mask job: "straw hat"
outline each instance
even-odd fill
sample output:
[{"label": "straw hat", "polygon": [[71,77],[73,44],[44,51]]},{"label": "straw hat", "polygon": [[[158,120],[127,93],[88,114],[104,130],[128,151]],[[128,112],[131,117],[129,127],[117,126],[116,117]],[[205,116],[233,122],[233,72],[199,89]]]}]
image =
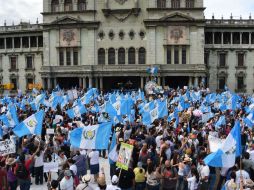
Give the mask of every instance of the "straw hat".
[{"label": "straw hat", "polygon": [[92,177],[88,174],[84,175],[82,178],[82,182],[86,183],[89,182],[90,182],[91,178]]}]

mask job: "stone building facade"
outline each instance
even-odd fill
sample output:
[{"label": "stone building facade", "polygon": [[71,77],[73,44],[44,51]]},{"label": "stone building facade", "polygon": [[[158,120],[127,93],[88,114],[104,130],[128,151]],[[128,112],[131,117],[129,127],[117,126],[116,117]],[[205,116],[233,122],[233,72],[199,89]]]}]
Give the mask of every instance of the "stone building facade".
[{"label": "stone building facade", "polygon": [[[79,86],[85,88],[92,86],[104,89],[118,88],[124,86],[128,88],[143,88],[150,76],[147,72],[148,67],[157,66],[159,70],[157,80],[160,85],[174,87],[189,85],[194,86],[204,84],[214,91],[227,85],[231,90],[252,93],[254,88],[252,80],[254,75],[252,63],[254,56],[252,49],[254,44],[253,20],[216,19],[206,20],[204,16],[204,9],[203,0],[75,0],[43,0],[43,23],[33,25],[25,23],[15,26],[1,26],[0,31],[0,59],[1,83],[16,82],[16,87],[25,90],[27,84],[31,82],[43,84],[44,88],[52,88],[57,84],[64,88]],[[16,69],[12,70],[13,62],[12,56],[16,57]],[[23,46],[26,38],[29,46]],[[32,69],[30,65],[32,56]]]}]

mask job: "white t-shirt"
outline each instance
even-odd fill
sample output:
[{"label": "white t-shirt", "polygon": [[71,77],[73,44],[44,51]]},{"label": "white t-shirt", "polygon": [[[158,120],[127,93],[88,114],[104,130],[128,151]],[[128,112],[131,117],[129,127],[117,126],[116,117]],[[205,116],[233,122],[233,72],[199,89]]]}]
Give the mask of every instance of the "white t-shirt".
[{"label": "white t-shirt", "polygon": [[73,182],[73,178],[71,176],[69,180],[65,180],[67,179],[65,177],[61,180],[60,185],[61,190],[73,190],[73,184],[74,186]]},{"label": "white t-shirt", "polygon": [[115,185],[110,184],[112,185],[107,185],[107,186],[106,190],[121,190],[121,188],[120,188]]},{"label": "white t-shirt", "polygon": [[34,167],[39,167],[43,166],[44,163],[43,162],[44,152],[41,152],[39,156],[35,156],[35,160]]},{"label": "white t-shirt", "polygon": [[90,163],[92,165],[100,164],[99,163],[99,151],[93,151],[89,153]]},{"label": "white t-shirt", "polygon": [[189,178],[187,178],[188,184],[188,190],[194,190],[198,189],[198,184],[195,176]]},{"label": "white t-shirt", "polygon": [[[208,166],[207,165],[203,166],[201,165],[199,168],[199,173],[201,177],[201,179],[204,179],[205,177],[209,177],[210,171]],[[204,181],[207,182],[208,182],[208,178],[207,180]]]},{"label": "white t-shirt", "polygon": [[74,164],[70,166],[70,170],[74,172],[72,173],[75,175],[77,175],[77,166]]}]

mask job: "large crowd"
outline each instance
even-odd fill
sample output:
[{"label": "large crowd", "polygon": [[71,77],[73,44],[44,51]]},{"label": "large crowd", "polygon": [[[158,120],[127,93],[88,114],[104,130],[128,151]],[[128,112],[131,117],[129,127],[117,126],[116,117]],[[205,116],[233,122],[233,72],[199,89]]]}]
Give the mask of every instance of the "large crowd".
[{"label": "large crowd", "polygon": [[[254,189],[254,148],[253,127],[243,121],[252,112],[254,100],[251,96],[235,94],[227,90],[219,93],[212,93],[207,89],[185,89],[170,89],[147,95],[140,91],[130,92],[99,93],[91,98],[89,102],[83,103],[87,111],[78,117],[70,118],[66,111],[74,105],[76,100],[69,101],[63,106],[58,105],[54,108],[40,103],[39,108],[45,111],[42,127],[41,135],[32,134],[19,137],[13,132],[12,127],[8,127],[2,121],[1,125],[2,131],[1,140],[11,139],[16,145],[16,153],[5,155],[0,155],[0,190],[15,190],[19,188],[23,190],[29,190],[31,185],[31,178],[35,179],[33,185],[41,185],[46,182],[49,190],[88,190],[93,189],[120,190],[129,190],[133,189],[140,190],[146,189],[151,190],[221,190]],[[75,128],[91,126],[105,121],[112,121],[112,115],[101,108],[106,102],[117,101],[121,98],[126,98],[126,96],[133,100],[131,109],[135,111],[132,119],[127,115],[120,115],[117,121],[112,122],[111,138],[104,140],[109,141],[108,149],[102,150],[85,150],[71,145],[70,134]],[[211,153],[209,143],[209,135],[223,140],[229,135],[231,130],[235,125],[236,121],[240,121],[241,131],[241,157],[236,157],[234,167],[217,167],[209,166],[204,160]],[[2,99],[0,107],[4,115],[8,110],[8,104],[15,104],[18,117],[20,122],[36,112],[28,102],[23,106],[19,105],[24,99],[28,100],[28,94],[15,97]],[[127,170],[116,167],[116,160],[110,156],[112,139],[116,138],[116,144],[115,153],[118,154],[122,142],[133,145],[132,156]],[[167,115],[152,120],[150,124],[144,124],[142,109],[151,102],[167,100]],[[54,162],[58,163],[58,170],[53,176],[53,172],[44,172],[44,163]],[[110,170],[110,176],[106,176],[104,168],[100,166],[99,159],[108,159],[108,170]],[[88,92],[78,88],[77,93],[78,99]],[[226,103],[236,96],[235,107]],[[218,123],[221,116],[225,116],[225,122]],[[47,129],[54,129],[54,134],[47,134]],[[46,99],[50,97],[50,93],[45,91]],[[110,183],[105,179],[110,177]],[[63,96],[67,92],[61,91]],[[56,116],[61,119],[56,121]],[[39,96],[40,92],[34,96]],[[114,94],[115,99],[111,98]]]}]

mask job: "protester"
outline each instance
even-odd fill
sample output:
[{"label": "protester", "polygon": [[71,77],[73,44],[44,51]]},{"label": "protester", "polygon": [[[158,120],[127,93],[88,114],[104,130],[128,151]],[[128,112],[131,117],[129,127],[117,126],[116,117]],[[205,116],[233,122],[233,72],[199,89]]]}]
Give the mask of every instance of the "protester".
[{"label": "protester", "polygon": [[[251,188],[254,175],[253,143],[254,109],[254,97],[236,94],[229,91],[211,93],[208,89],[186,88],[181,89],[152,90],[151,94],[140,91],[122,91],[99,94],[97,89],[90,88],[86,91],[82,89],[42,91],[34,95],[28,94],[18,97],[3,97],[0,102],[0,107],[2,111],[0,132],[3,131],[1,138],[3,142],[8,139],[12,140],[17,148],[17,153],[11,153],[7,155],[0,155],[0,162],[1,188],[15,190],[19,184],[21,190],[29,189],[34,175],[36,185],[43,185],[43,163],[57,162],[58,166],[55,181],[50,179],[52,172],[45,173],[44,176],[49,185],[49,189],[71,190],[96,189],[146,189],[194,190],[225,189]],[[99,171],[102,159],[108,163],[106,171],[110,170],[111,182],[108,176]],[[18,119],[18,123],[14,125],[6,123],[5,116]],[[127,144],[125,151],[120,152],[123,143]],[[47,129],[53,129],[54,134],[47,134]],[[74,99],[69,93],[78,92]],[[86,174],[90,172],[94,179],[90,182],[91,176]],[[105,158],[108,154],[109,161]]]},{"label": "protester", "polygon": [[69,170],[65,170],[64,173],[64,178],[61,180],[60,185],[61,190],[74,190],[74,180],[73,182],[72,172]]}]

